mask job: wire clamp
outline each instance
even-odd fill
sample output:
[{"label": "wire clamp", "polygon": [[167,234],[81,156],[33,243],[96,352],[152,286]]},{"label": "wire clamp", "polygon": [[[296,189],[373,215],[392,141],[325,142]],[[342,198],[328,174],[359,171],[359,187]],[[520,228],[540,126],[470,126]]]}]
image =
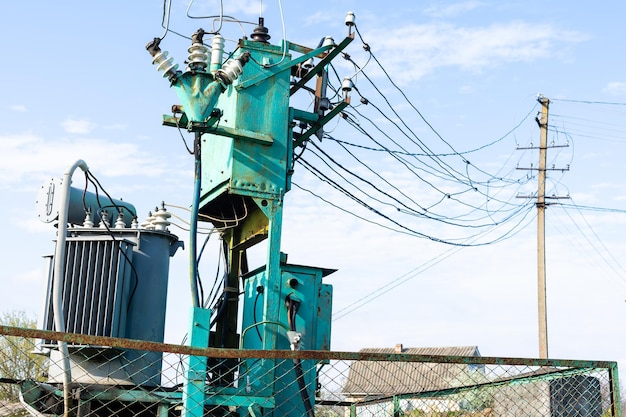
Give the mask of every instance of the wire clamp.
[{"label": "wire clamp", "polygon": [[299,351],[301,345],[302,333],[294,331],[287,331],[287,336],[289,340],[291,349],[293,351]]}]

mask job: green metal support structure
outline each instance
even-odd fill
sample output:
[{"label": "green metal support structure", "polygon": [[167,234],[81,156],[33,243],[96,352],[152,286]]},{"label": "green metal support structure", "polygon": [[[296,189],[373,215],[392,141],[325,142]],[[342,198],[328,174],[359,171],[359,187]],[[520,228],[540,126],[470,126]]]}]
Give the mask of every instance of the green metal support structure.
[{"label": "green metal support structure", "polygon": [[[350,104],[348,94],[338,103],[330,103],[326,97],[326,67],[354,38],[350,34],[338,46],[328,36],[322,45],[314,49],[283,41],[281,45],[270,45],[264,37],[240,40],[230,59],[222,64],[211,63],[212,72],[207,72],[207,64],[192,62],[183,73],[159,49],[159,39],[147,46],[156,63],[169,79],[182,104],[174,106],[174,115],[164,116],[164,124],[185,129],[196,134],[196,190],[192,209],[191,270],[192,299],[196,309],[192,321],[203,328],[212,320],[200,311],[204,301],[198,298],[194,224],[205,220],[221,230],[227,268],[220,304],[214,308],[214,328],[205,344],[204,333],[192,339],[192,346],[224,348],[329,350],[332,287],[321,282],[323,277],[335,270],[289,265],[281,248],[284,197],[291,187],[295,148],[303,146],[314,134],[321,139],[324,125]],[[238,373],[240,379],[254,380],[260,390],[235,379],[237,362],[223,360],[220,367],[212,367],[212,384],[219,386],[246,386],[247,395],[273,399],[275,395],[302,398],[294,410],[264,408],[260,415],[306,414],[311,417],[318,361],[292,361],[298,384],[283,381],[274,383],[275,373],[286,371],[276,368],[272,360],[243,364]],[[290,108],[290,98],[316,76],[318,80],[315,90],[315,110],[311,112]],[[265,265],[249,272],[247,250],[263,241],[267,242]],[[185,388],[185,397],[190,402],[198,395],[199,385],[188,381]],[[204,31],[200,30],[192,36],[192,49],[200,50]],[[304,69],[303,64],[314,58],[320,60],[315,67]],[[242,333],[253,328],[244,341]],[[298,134],[292,130],[296,125],[302,129]],[[187,415],[196,416],[192,408]],[[241,409],[241,415],[252,411]],[[189,379],[196,374],[190,369]],[[199,329],[191,327],[192,335]],[[197,362],[194,367],[207,366]]]}]

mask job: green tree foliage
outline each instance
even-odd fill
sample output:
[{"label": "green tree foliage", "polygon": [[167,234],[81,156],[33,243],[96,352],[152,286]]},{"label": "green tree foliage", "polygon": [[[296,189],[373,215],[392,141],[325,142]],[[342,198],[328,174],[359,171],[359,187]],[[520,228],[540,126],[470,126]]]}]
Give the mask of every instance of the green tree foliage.
[{"label": "green tree foliage", "polygon": [[[0,335],[0,378],[8,383],[0,383],[0,400],[11,402],[18,401],[18,386],[7,382],[41,378],[45,357],[33,354],[34,346],[34,340],[21,337],[17,337]],[[27,328],[35,328],[37,324],[35,320],[22,311],[13,311],[11,312],[0,313],[0,324],[9,326]]]}]

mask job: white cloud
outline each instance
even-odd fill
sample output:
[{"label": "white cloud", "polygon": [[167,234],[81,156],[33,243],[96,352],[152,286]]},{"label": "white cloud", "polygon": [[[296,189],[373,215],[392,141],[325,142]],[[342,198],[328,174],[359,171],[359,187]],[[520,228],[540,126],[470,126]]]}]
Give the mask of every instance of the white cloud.
[{"label": "white cloud", "polygon": [[16,112],[25,112],[27,111],[27,107],[25,105],[21,104],[17,104],[13,105],[11,105],[10,104],[9,109]]},{"label": "white cloud", "polygon": [[333,13],[326,11],[318,11],[307,17],[305,25],[308,26],[318,25],[322,23],[330,23],[337,20],[337,16]]},{"label": "white cloud", "polygon": [[611,95],[615,96],[619,96],[626,95],[626,82],[622,82],[617,81],[613,82],[610,82],[604,87],[602,91]]},{"label": "white cloud", "polygon": [[127,124],[117,123],[119,124],[114,124],[103,126],[103,129],[110,130],[126,130],[128,126]]},{"label": "white cloud", "polygon": [[63,128],[67,133],[76,134],[87,134],[91,132],[96,126],[96,125],[86,120],[71,119],[67,119],[61,123]]},{"label": "white cloud", "polygon": [[417,80],[439,68],[456,67],[462,70],[478,72],[487,68],[508,63],[525,62],[533,62],[539,59],[559,56],[566,45],[584,40],[584,36],[577,32],[563,30],[548,24],[534,24],[516,21],[508,23],[479,27],[461,27],[446,23],[437,23],[406,26],[387,31],[383,37],[381,33],[367,33],[366,39],[386,38],[385,47],[382,51],[375,51],[388,72],[404,74],[402,81],[405,83]]},{"label": "white cloud", "polygon": [[24,187],[29,183],[39,184],[54,175],[61,176],[67,167],[78,159],[83,159],[97,175],[104,175],[112,177],[144,175],[150,177],[159,176],[168,170],[165,161],[155,155],[140,149],[139,144],[109,141],[95,138],[83,139],[60,139],[44,138],[31,133],[0,136],[0,188],[10,188],[15,186]]},{"label": "white cloud", "polygon": [[[174,8],[171,13],[173,19],[186,15],[187,13],[195,18],[208,16],[218,18],[220,14],[219,8],[212,2],[195,2],[191,5],[186,4],[189,2],[181,2],[173,6]],[[233,0],[223,3],[224,8],[222,12],[226,15],[232,15],[236,16],[241,13],[259,16],[267,7],[265,3],[252,2],[245,0]],[[215,26],[219,25],[218,21]]]},{"label": "white cloud", "polygon": [[485,4],[478,1],[470,0],[462,2],[450,4],[445,6],[435,5],[431,6],[424,10],[424,14],[432,17],[441,18],[445,18],[454,17],[482,6]]},{"label": "white cloud", "polygon": [[263,3],[251,2],[247,0],[232,0],[224,3],[224,13],[233,15],[237,15],[240,11],[241,12],[252,15],[259,15],[260,12],[262,15],[266,8],[266,4]]}]

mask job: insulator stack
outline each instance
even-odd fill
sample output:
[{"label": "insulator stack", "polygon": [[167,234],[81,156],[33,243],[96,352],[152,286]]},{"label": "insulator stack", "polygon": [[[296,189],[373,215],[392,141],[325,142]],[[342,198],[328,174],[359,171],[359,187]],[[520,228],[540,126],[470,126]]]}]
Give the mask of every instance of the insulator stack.
[{"label": "insulator stack", "polygon": [[168,77],[177,70],[178,64],[173,64],[173,58],[168,58],[168,51],[159,51],[154,57],[152,63],[157,66],[157,71],[163,71],[163,77]]},{"label": "insulator stack", "polygon": [[208,65],[208,61],[209,57],[208,53],[208,49],[203,43],[199,42],[194,42],[191,47],[188,48],[189,55],[188,56],[188,64],[187,69],[191,71],[205,71]]},{"label": "insulator stack", "polygon": [[93,223],[91,210],[92,209],[88,208],[85,213],[85,218],[83,223],[83,227],[88,228],[92,228],[94,227],[94,223]]},{"label": "insulator stack", "polygon": [[231,59],[225,62],[221,69],[217,71],[215,76],[220,79],[223,83],[227,84],[231,84],[235,80],[243,73],[243,66],[248,62],[250,57],[249,53],[245,53],[235,59]]},{"label": "insulator stack", "polygon": [[121,210],[118,214],[115,224],[115,228],[118,229],[123,229],[127,226],[126,225],[123,218],[123,213]]},{"label": "insulator stack", "polygon": [[154,219],[152,223],[154,226],[154,230],[166,231],[168,226],[171,224],[168,220],[172,215],[166,211],[165,207],[163,202],[161,206],[153,215]]},{"label": "insulator stack", "polygon": [[150,230],[154,230],[154,226],[153,223],[154,217],[151,211],[150,213],[149,211],[148,216],[144,222],[140,225],[145,229]]},{"label": "insulator stack", "polygon": [[99,227],[102,228],[106,228],[110,227],[110,223],[108,219],[108,211],[106,210],[102,210],[101,215],[101,222],[99,223]]},{"label": "insulator stack", "polygon": [[218,34],[213,37],[212,41],[211,52],[210,71],[214,72],[222,67],[222,59],[224,50],[225,40],[221,35]]},{"label": "insulator stack", "polygon": [[269,34],[268,28],[264,26],[264,18],[260,17],[258,25],[254,29],[250,36],[250,38],[254,41],[260,42],[267,43],[271,37]]}]

